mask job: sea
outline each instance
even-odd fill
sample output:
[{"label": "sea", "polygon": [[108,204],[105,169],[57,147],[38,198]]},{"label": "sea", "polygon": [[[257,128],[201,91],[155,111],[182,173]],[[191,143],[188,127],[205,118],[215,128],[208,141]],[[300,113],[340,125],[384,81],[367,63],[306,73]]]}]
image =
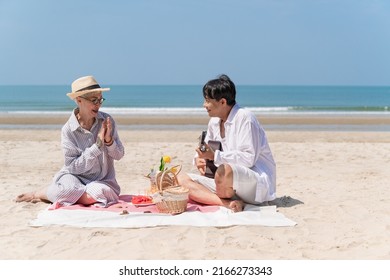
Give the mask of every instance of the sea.
[{"label": "sea", "polygon": [[[236,85],[237,94],[236,99],[241,106],[249,109],[256,114],[281,114],[292,115],[297,114],[330,115],[371,115],[390,116],[390,86],[277,86],[255,85]],[[100,110],[117,115],[162,115],[166,114],[182,116],[197,115],[206,115],[203,105],[202,85],[104,85],[112,90],[104,93],[105,102]],[[68,114],[75,107],[75,103],[67,97],[66,93],[70,92],[70,87],[61,85],[0,85],[0,114]]]}]

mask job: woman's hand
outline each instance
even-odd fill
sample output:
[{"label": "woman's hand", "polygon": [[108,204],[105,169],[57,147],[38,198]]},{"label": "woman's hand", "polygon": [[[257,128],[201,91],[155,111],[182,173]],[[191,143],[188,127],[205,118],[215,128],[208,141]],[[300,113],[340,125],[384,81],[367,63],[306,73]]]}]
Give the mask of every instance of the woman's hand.
[{"label": "woman's hand", "polygon": [[104,120],[101,127],[99,132],[97,136],[100,140],[102,144],[105,140],[106,128],[107,124],[106,126],[106,120]]},{"label": "woman's hand", "polygon": [[113,140],[112,137],[112,122],[110,118],[111,117],[107,117],[107,119],[103,122],[103,126],[105,122],[105,124],[106,130],[105,128],[104,139],[105,144],[109,146],[111,145]]}]

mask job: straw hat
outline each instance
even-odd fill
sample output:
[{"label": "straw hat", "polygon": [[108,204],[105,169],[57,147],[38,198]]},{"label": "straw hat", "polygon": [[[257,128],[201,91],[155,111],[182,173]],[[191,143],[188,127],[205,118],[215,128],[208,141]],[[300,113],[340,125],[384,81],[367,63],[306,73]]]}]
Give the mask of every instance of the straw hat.
[{"label": "straw hat", "polygon": [[71,86],[72,92],[66,94],[72,100],[79,96],[92,92],[97,92],[101,91],[101,92],[110,90],[110,88],[101,88],[93,76],[86,76],[78,79],[73,82]]}]

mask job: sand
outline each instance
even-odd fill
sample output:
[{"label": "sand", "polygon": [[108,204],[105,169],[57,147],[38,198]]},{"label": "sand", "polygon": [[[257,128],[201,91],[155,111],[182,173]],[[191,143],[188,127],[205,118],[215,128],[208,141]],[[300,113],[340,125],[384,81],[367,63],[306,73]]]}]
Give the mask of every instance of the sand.
[{"label": "sand", "polygon": [[[16,203],[12,200],[20,193],[35,190],[47,185],[62,165],[63,159],[60,143],[60,130],[43,127],[39,129],[0,129],[0,151],[1,155],[0,170],[0,260],[91,260],[160,259],[169,260],[176,259],[225,260],[238,259],[258,260],[262,259],[275,260],[358,260],[390,259],[390,156],[390,131],[370,131],[272,130],[266,132],[277,164],[277,198],[274,202],[279,212],[298,223],[293,227],[234,226],[228,228],[175,226],[134,229],[80,228],[54,226],[33,228],[28,225],[47,204]],[[192,170],[191,162],[199,131],[194,129],[174,130],[157,129],[149,130],[122,129],[119,134],[126,150],[126,156],[116,163],[117,178],[124,194],[135,193],[147,187],[148,183],[144,175],[163,153],[174,156],[175,163],[182,164],[184,172]],[[383,123],[362,117],[352,118],[351,122],[374,125]],[[21,118],[20,123],[41,123],[37,118]],[[318,120],[305,117],[305,123],[318,124]],[[342,123],[346,119],[333,117],[335,123]],[[278,122],[287,124],[288,120],[281,117]],[[1,124],[8,123],[2,119]]]}]

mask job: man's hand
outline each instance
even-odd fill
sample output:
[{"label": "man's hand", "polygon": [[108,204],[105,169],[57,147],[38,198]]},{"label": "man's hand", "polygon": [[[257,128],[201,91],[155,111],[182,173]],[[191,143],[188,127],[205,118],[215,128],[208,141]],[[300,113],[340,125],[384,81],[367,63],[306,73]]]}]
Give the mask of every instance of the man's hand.
[{"label": "man's hand", "polygon": [[201,175],[204,175],[205,174],[206,164],[206,160],[202,158],[195,158],[195,164]]},{"label": "man's hand", "polygon": [[208,144],[204,144],[205,146],[205,151],[203,152],[198,148],[197,147],[196,151],[198,154],[199,158],[205,159],[214,160],[214,151]]}]

